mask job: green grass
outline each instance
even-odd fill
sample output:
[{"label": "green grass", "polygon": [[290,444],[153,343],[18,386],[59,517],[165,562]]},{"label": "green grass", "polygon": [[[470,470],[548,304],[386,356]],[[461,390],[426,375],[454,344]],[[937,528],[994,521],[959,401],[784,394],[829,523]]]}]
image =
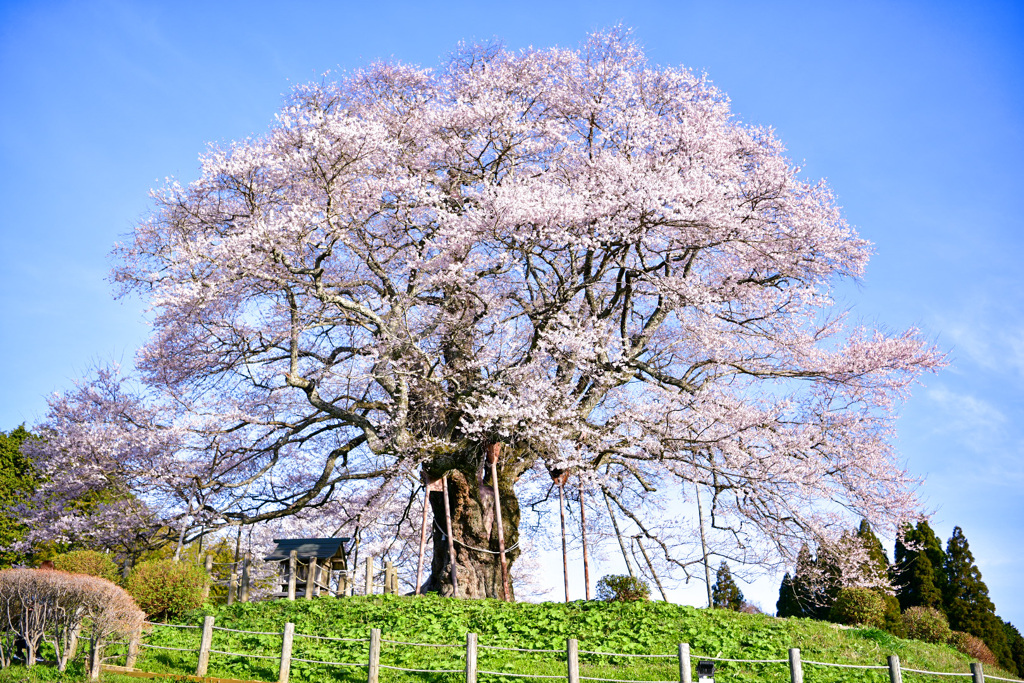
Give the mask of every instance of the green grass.
[{"label": "green grass", "polygon": [[[505,603],[493,600],[468,601],[434,597],[375,596],[238,604],[212,609],[218,627],[272,633],[253,635],[214,631],[213,650],[269,655],[276,659],[256,660],[212,653],[208,674],[216,677],[276,681],[282,624],[293,621],[297,633],[346,638],[367,638],[371,627],[381,628],[383,639],[453,645],[443,648],[383,644],[380,664],[419,669],[454,669],[460,673],[409,673],[382,669],[382,683],[463,683],[465,633],[478,633],[480,670],[565,676],[565,639],[577,638],[581,650],[675,655],[679,642],[689,642],[692,655],[747,659],[786,659],[789,647],[800,647],[803,659],[852,664],[884,665],[889,654],[898,654],[904,667],[950,672],[968,672],[968,658],[949,647],[899,639],[876,629],[846,629],[822,622],[700,609],[661,602],[631,603]],[[679,680],[676,658],[650,659],[580,654],[582,677],[658,681]],[[296,635],[293,658],[366,664],[368,643],[313,640]],[[790,680],[787,664],[718,663],[716,673],[717,682],[761,683]],[[338,668],[293,661],[290,678],[295,682],[357,683],[366,680],[366,668]],[[187,674],[195,672],[196,654],[143,648],[137,666],[144,671]],[[806,683],[888,683],[888,671],[827,668],[804,664]],[[156,626],[145,642],[171,647],[198,648],[200,630]],[[538,683],[539,680],[481,674],[480,683]],[[956,679],[905,673],[906,683],[951,683]],[[487,649],[483,646],[549,649],[557,653],[526,653]],[[184,623],[200,625],[203,615],[197,613]],[[80,679],[32,678],[39,681]],[[0,683],[22,679],[0,677]],[[985,673],[1008,675],[994,669]]]}]

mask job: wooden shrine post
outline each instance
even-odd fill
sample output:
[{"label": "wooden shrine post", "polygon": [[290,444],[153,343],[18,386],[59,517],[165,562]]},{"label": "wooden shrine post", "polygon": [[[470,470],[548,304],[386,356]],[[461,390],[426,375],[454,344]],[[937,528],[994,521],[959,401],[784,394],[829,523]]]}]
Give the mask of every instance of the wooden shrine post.
[{"label": "wooden shrine post", "polygon": [[500,500],[499,484],[497,470],[497,463],[500,456],[501,443],[496,442],[486,446],[487,456],[490,466],[494,498],[495,520],[497,527],[501,570],[502,574],[503,599],[510,602],[511,596],[509,578]]}]

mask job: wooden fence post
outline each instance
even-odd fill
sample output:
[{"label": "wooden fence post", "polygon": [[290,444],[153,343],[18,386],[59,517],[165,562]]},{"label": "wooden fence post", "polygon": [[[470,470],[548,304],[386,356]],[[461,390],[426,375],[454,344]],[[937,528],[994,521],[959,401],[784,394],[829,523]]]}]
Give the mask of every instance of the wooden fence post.
[{"label": "wooden fence post", "polygon": [[391,561],[385,561],[384,586],[384,594],[393,594],[392,575],[394,571],[394,567]]},{"label": "wooden fence post", "polygon": [[307,574],[305,590],[305,600],[313,599],[318,565],[318,561],[316,557],[311,557],[308,562],[307,567]]},{"label": "wooden fence post", "polygon": [[373,569],[374,559],[372,555],[367,555],[365,563],[365,585],[364,594],[368,596],[373,594]]},{"label": "wooden fence post", "polygon": [[370,634],[370,640],[368,670],[368,683],[379,683],[379,666],[381,643],[381,631],[377,628],[372,628]]},{"label": "wooden fence post", "polygon": [[889,655],[888,660],[890,683],[902,683],[902,676],[900,662],[898,655]]},{"label": "wooden fence post", "polygon": [[247,552],[243,560],[241,582],[241,590],[239,598],[241,602],[249,602],[250,578],[250,554]]},{"label": "wooden fence post", "polygon": [[578,640],[569,638],[567,641],[567,665],[568,683],[579,683]]},{"label": "wooden fence post", "polygon": [[692,674],[690,656],[690,647],[688,643],[680,643],[678,646],[679,671],[680,683],[692,683]]},{"label": "wooden fence post", "polygon": [[789,648],[789,662],[791,677],[791,683],[803,683],[803,674],[799,648]]},{"label": "wooden fence post", "polygon": [[296,574],[298,561],[297,558],[297,550],[293,550],[289,552],[288,569],[288,578],[287,597],[289,601],[294,601],[296,592]]},{"label": "wooden fence post", "polygon": [[477,679],[477,634],[473,633],[467,633],[466,640],[466,683],[476,683]]},{"label": "wooden fence post", "polygon": [[205,602],[209,599],[210,588],[212,581],[213,555],[207,554],[205,558],[205,564],[204,564],[207,580],[203,590],[203,602]]},{"label": "wooden fence post", "polygon": [[975,662],[970,664],[970,666],[972,677],[972,683],[984,683],[984,679],[983,666],[981,662]]},{"label": "wooden fence post", "polygon": [[288,683],[290,672],[290,665],[295,625],[291,622],[285,622],[284,629],[282,635],[282,645],[280,662],[278,683]]},{"label": "wooden fence post", "polygon": [[227,604],[231,605],[235,602],[239,586],[238,562],[232,562],[229,577]]},{"label": "wooden fence post", "polygon": [[213,628],[215,619],[214,616],[206,616],[203,623],[200,647],[196,672],[196,676],[201,677],[205,677],[207,673],[211,647],[212,643]]},{"label": "wooden fence post", "polygon": [[134,670],[137,659],[141,638],[141,628],[135,630],[131,635],[129,642],[125,665],[128,670]]}]

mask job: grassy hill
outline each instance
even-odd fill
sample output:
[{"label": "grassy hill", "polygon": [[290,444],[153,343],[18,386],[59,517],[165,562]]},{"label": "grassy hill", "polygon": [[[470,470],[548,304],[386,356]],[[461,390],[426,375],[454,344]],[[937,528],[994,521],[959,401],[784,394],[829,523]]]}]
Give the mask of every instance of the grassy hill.
[{"label": "grassy hill", "polygon": [[[592,602],[558,603],[506,603],[492,600],[466,601],[432,597],[373,596],[238,604],[213,609],[217,627],[270,633],[262,636],[215,630],[213,650],[274,655],[280,652],[280,630],[288,620],[296,624],[296,633],[341,638],[366,638],[371,627],[383,629],[382,665],[418,669],[453,669],[461,673],[422,673],[382,670],[382,683],[462,683],[466,632],[478,633],[480,671],[565,676],[565,638],[577,637],[581,651],[674,655],[680,642],[689,642],[693,655],[745,659],[786,659],[789,647],[800,647],[803,660],[883,666],[888,655],[897,654],[905,668],[968,673],[968,658],[949,647],[899,639],[876,629],[848,629],[821,622],[700,609],[661,602],[615,603]],[[676,658],[647,659],[586,654],[580,654],[582,677],[656,681],[679,680]],[[294,658],[364,664],[367,659],[367,643],[311,639],[298,635],[294,645]],[[211,655],[209,676],[270,681],[277,680],[277,662],[272,659],[243,659],[221,654]],[[718,662],[716,681],[789,681],[787,664],[749,664]],[[338,668],[293,661],[292,681],[365,682],[366,668]],[[194,673],[195,654],[147,648],[139,659],[140,670]],[[836,669],[804,664],[805,680],[809,683],[840,681],[887,682],[889,674],[883,670]],[[198,647],[199,630],[160,627],[147,636],[148,643],[170,647]],[[481,673],[480,683],[519,683],[530,679]],[[950,678],[904,673],[906,682],[950,682]],[[482,646],[557,650],[553,653],[525,653]],[[453,645],[449,647],[421,647],[392,643],[388,640]],[[198,624],[203,616],[198,614],[187,623]],[[1006,677],[1006,672],[992,670],[985,672]]]}]

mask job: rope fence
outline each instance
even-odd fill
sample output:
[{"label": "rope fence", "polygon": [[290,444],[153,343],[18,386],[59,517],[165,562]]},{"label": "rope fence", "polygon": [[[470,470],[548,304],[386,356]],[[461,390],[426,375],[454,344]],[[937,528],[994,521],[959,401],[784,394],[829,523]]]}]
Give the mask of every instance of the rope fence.
[{"label": "rope fence", "polygon": [[[210,655],[280,661],[280,674],[277,683],[287,683],[292,662],[332,667],[367,668],[367,683],[380,683],[380,670],[425,674],[464,674],[466,683],[476,683],[479,675],[516,678],[565,680],[569,683],[588,681],[599,683],[678,683],[693,683],[692,662],[697,661],[697,672],[701,681],[714,672],[714,662],[733,663],[744,665],[765,664],[788,664],[791,683],[804,683],[803,665],[860,670],[888,670],[890,681],[902,681],[902,673],[973,678],[973,683],[983,683],[987,679],[1009,683],[1024,683],[1018,679],[983,674],[982,664],[972,663],[970,672],[944,672],[902,667],[897,655],[890,655],[886,665],[840,663],[801,659],[799,648],[790,648],[787,659],[741,659],[694,654],[686,643],[679,644],[677,654],[627,653],[579,649],[577,639],[567,639],[565,649],[526,648],[478,644],[476,634],[468,633],[465,643],[423,643],[382,638],[380,629],[371,628],[369,638],[343,637],[296,633],[293,623],[286,623],[281,632],[251,631],[214,625],[214,617],[206,616],[202,626],[145,622],[150,625],[203,629],[199,648],[186,648],[142,642],[142,637],[151,637],[154,632],[138,633],[129,645],[126,668],[134,671],[135,654],[141,648],[192,653],[199,655],[195,676],[206,677]],[[580,655],[614,658],[618,657],[654,660],[678,660],[679,677],[670,681],[641,680],[580,675]],[[381,662],[381,647],[387,646],[461,649],[464,654],[465,668],[416,668]],[[538,673],[477,669],[478,650],[558,655],[550,659],[566,666],[564,674]],[[326,642],[369,643],[360,648],[366,658],[363,662],[344,662],[291,656],[294,637]],[[280,653],[247,652],[213,649],[214,632],[259,636],[281,636]],[[585,666],[598,666],[594,661],[584,661]]]}]

